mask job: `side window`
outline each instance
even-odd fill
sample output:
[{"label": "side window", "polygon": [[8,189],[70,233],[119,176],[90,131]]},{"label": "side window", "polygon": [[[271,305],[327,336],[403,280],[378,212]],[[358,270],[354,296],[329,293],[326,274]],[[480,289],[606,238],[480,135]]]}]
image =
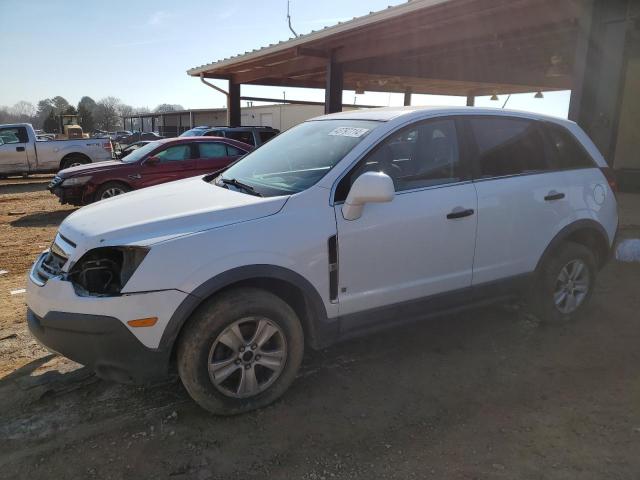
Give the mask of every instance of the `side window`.
[{"label": "side window", "polygon": [[547,171],[551,169],[545,150],[545,142],[538,122],[522,119],[484,117],[469,119],[471,130],[476,142],[480,177],[488,178]]},{"label": "side window", "polygon": [[2,139],[4,144],[19,143],[28,143],[28,137],[27,132],[25,127],[10,127],[1,129],[0,130],[0,136]]},{"label": "side window", "polygon": [[246,152],[238,148],[231,145],[226,145],[227,151],[227,155],[232,157],[241,156],[246,154]]},{"label": "side window", "polygon": [[551,144],[552,153],[554,157],[556,168],[563,170],[568,169],[590,168],[595,166],[593,160],[570,132],[565,128],[559,125],[549,123],[544,126],[548,133]]},{"label": "side window", "polygon": [[469,178],[462,163],[455,120],[446,118],[445,120],[432,120],[413,125],[393,134],[377,146],[345,177],[341,181],[337,188],[335,201],[344,201],[352,184],[359,176],[368,171],[381,171],[392,177],[397,192],[419,188],[458,182]]},{"label": "side window", "polygon": [[199,143],[199,158],[221,158],[227,156],[227,150],[225,144],[216,142],[217,143]]},{"label": "side window", "polygon": [[251,145],[255,145],[252,131],[226,131],[226,137]]},{"label": "side window", "polygon": [[205,132],[204,136],[209,136],[224,137],[224,133],[218,130],[212,130],[210,131]]},{"label": "side window", "polygon": [[159,158],[161,162],[181,161],[190,159],[191,155],[191,146],[187,144],[188,145],[178,145],[170,147],[154,155]]}]

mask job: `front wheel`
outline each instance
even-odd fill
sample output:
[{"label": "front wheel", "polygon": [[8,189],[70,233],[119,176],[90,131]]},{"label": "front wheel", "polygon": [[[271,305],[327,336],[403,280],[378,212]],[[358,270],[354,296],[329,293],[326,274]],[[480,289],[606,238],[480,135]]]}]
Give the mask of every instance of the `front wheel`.
[{"label": "front wheel", "polygon": [[270,404],[282,395],[294,380],[302,360],[304,348],[304,335],[299,319],[291,307],[280,298],[266,291],[253,288],[243,288],[225,292],[205,302],[192,316],[180,337],[177,350],[177,362],[179,375],[185,387],[193,399],[204,408],[215,414],[232,415],[250,411]]},{"label": "front wheel", "polygon": [[99,187],[96,192],[95,197],[95,201],[104,200],[110,198],[129,192],[131,189],[126,185],[120,182],[107,182]]},{"label": "front wheel", "polygon": [[590,249],[580,244],[568,242],[560,246],[558,250],[543,262],[539,271],[530,296],[529,307],[541,321],[558,322],[566,321],[576,316],[586,309],[592,297],[596,282],[597,270],[596,258]]}]

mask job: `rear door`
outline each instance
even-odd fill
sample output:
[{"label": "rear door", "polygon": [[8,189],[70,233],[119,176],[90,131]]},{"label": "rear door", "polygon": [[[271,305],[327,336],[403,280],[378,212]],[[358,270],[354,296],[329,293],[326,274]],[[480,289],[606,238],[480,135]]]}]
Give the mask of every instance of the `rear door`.
[{"label": "rear door", "polygon": [[192,143],[179,143],[181,144],[169,146],[160,151],[152,154],[159,159],[158,163],[151,164],[145,160],[141,163],[140,177],[138,180],[139,188],[142,188],[175,180],[191,177],[198,174],[197,163],[197,147]]},{"label": "rear door", "polygon": [[5,127],[0,129],[0,174],[10,174],[25,173],[29,171],[27,150],[28,142],[28,135],[25,127]]},{"label": "rear door", "polygon": [[246,152],[225,143],[212,141],[213,142],[198,142],[196,145],[199,151],[197,163],[198,173],[203,174],[212,173],[225,168]]},{"label": "rear door", "polygon": [[518,276],[532,272],[545,249],[557,232],[567,223],[572,211],[566,198],[566,185],[562,172],[555,171],[541,122],[513,117],[478,116],[467,119],[468,130],[473,147],[476,172],[474,181],[478,197],[478,225],[473,274],[473,284],[477,285]]}]

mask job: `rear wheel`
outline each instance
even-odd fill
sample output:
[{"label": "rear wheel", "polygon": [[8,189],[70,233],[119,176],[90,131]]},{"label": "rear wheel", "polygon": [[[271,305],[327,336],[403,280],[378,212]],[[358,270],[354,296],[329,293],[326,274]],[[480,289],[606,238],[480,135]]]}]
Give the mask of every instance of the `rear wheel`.
[{"label": "rear wheel", "polygon": [[64,158],[61,164],[61,169],[65,169],[82,165],[90,163],[90,160],[86,157],[82,155],[77,155],[73,154]]},{"label": "rear wheel", "polygon": [[568,242],[561,245],[557,251],[544,261],[530,296],[530,307],[533,312],[540,320],[552,322],[566,321],[578,315],[587,308],[593,294],[597,273],[597,263],[594,254],[584,245]]},{"label": "rear wheel", "polygon": [[131,188],[125,184],[120,182],[107,182],[99,187],[96,192],[95,197],[96,201],[107,199],[113,197],[129,192]]},{"label": "rear wheel", "polygon": [[193,399],[204,408],[215,414],[224,415],[238,414],[268,405],[281,396],[292,383],[302,360],[304,345],[304,336],[299,320],[291,307],[280,298],[266,291],[253,288],[243,288],[226,292],[209,300],[198,309],[189,321],[179,340],[177,351],[177,360],[179,375],[185,387]]}]

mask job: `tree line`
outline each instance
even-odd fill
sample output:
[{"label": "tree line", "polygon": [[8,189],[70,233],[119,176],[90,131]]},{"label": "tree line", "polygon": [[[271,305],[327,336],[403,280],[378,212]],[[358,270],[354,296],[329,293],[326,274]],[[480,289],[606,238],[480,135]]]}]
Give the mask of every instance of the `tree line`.
[{"label": "tree line", "polygon": [[[35,105],[26,101],[20,101],[10,107],[0,105],[0,124],[11,123],[30,123],[37,129],[41,129],[48,133],[58,133],[59,125],[57,118],[60,114],[78,115],[79,123],[85,132],[93,132],[97,130],[112,131],[122,126],[121,117],[139,114],[152,113],[147,107],[133,107],[124,103],[116,97],[108,96],[96,102],[91,97],[83,96],[77,106],[71,105],[64,97],[56,96],[41,100]],[[160,104],[153,111],[157,113],[164,113],[184,109],[181,105],[173,104]]]}]

